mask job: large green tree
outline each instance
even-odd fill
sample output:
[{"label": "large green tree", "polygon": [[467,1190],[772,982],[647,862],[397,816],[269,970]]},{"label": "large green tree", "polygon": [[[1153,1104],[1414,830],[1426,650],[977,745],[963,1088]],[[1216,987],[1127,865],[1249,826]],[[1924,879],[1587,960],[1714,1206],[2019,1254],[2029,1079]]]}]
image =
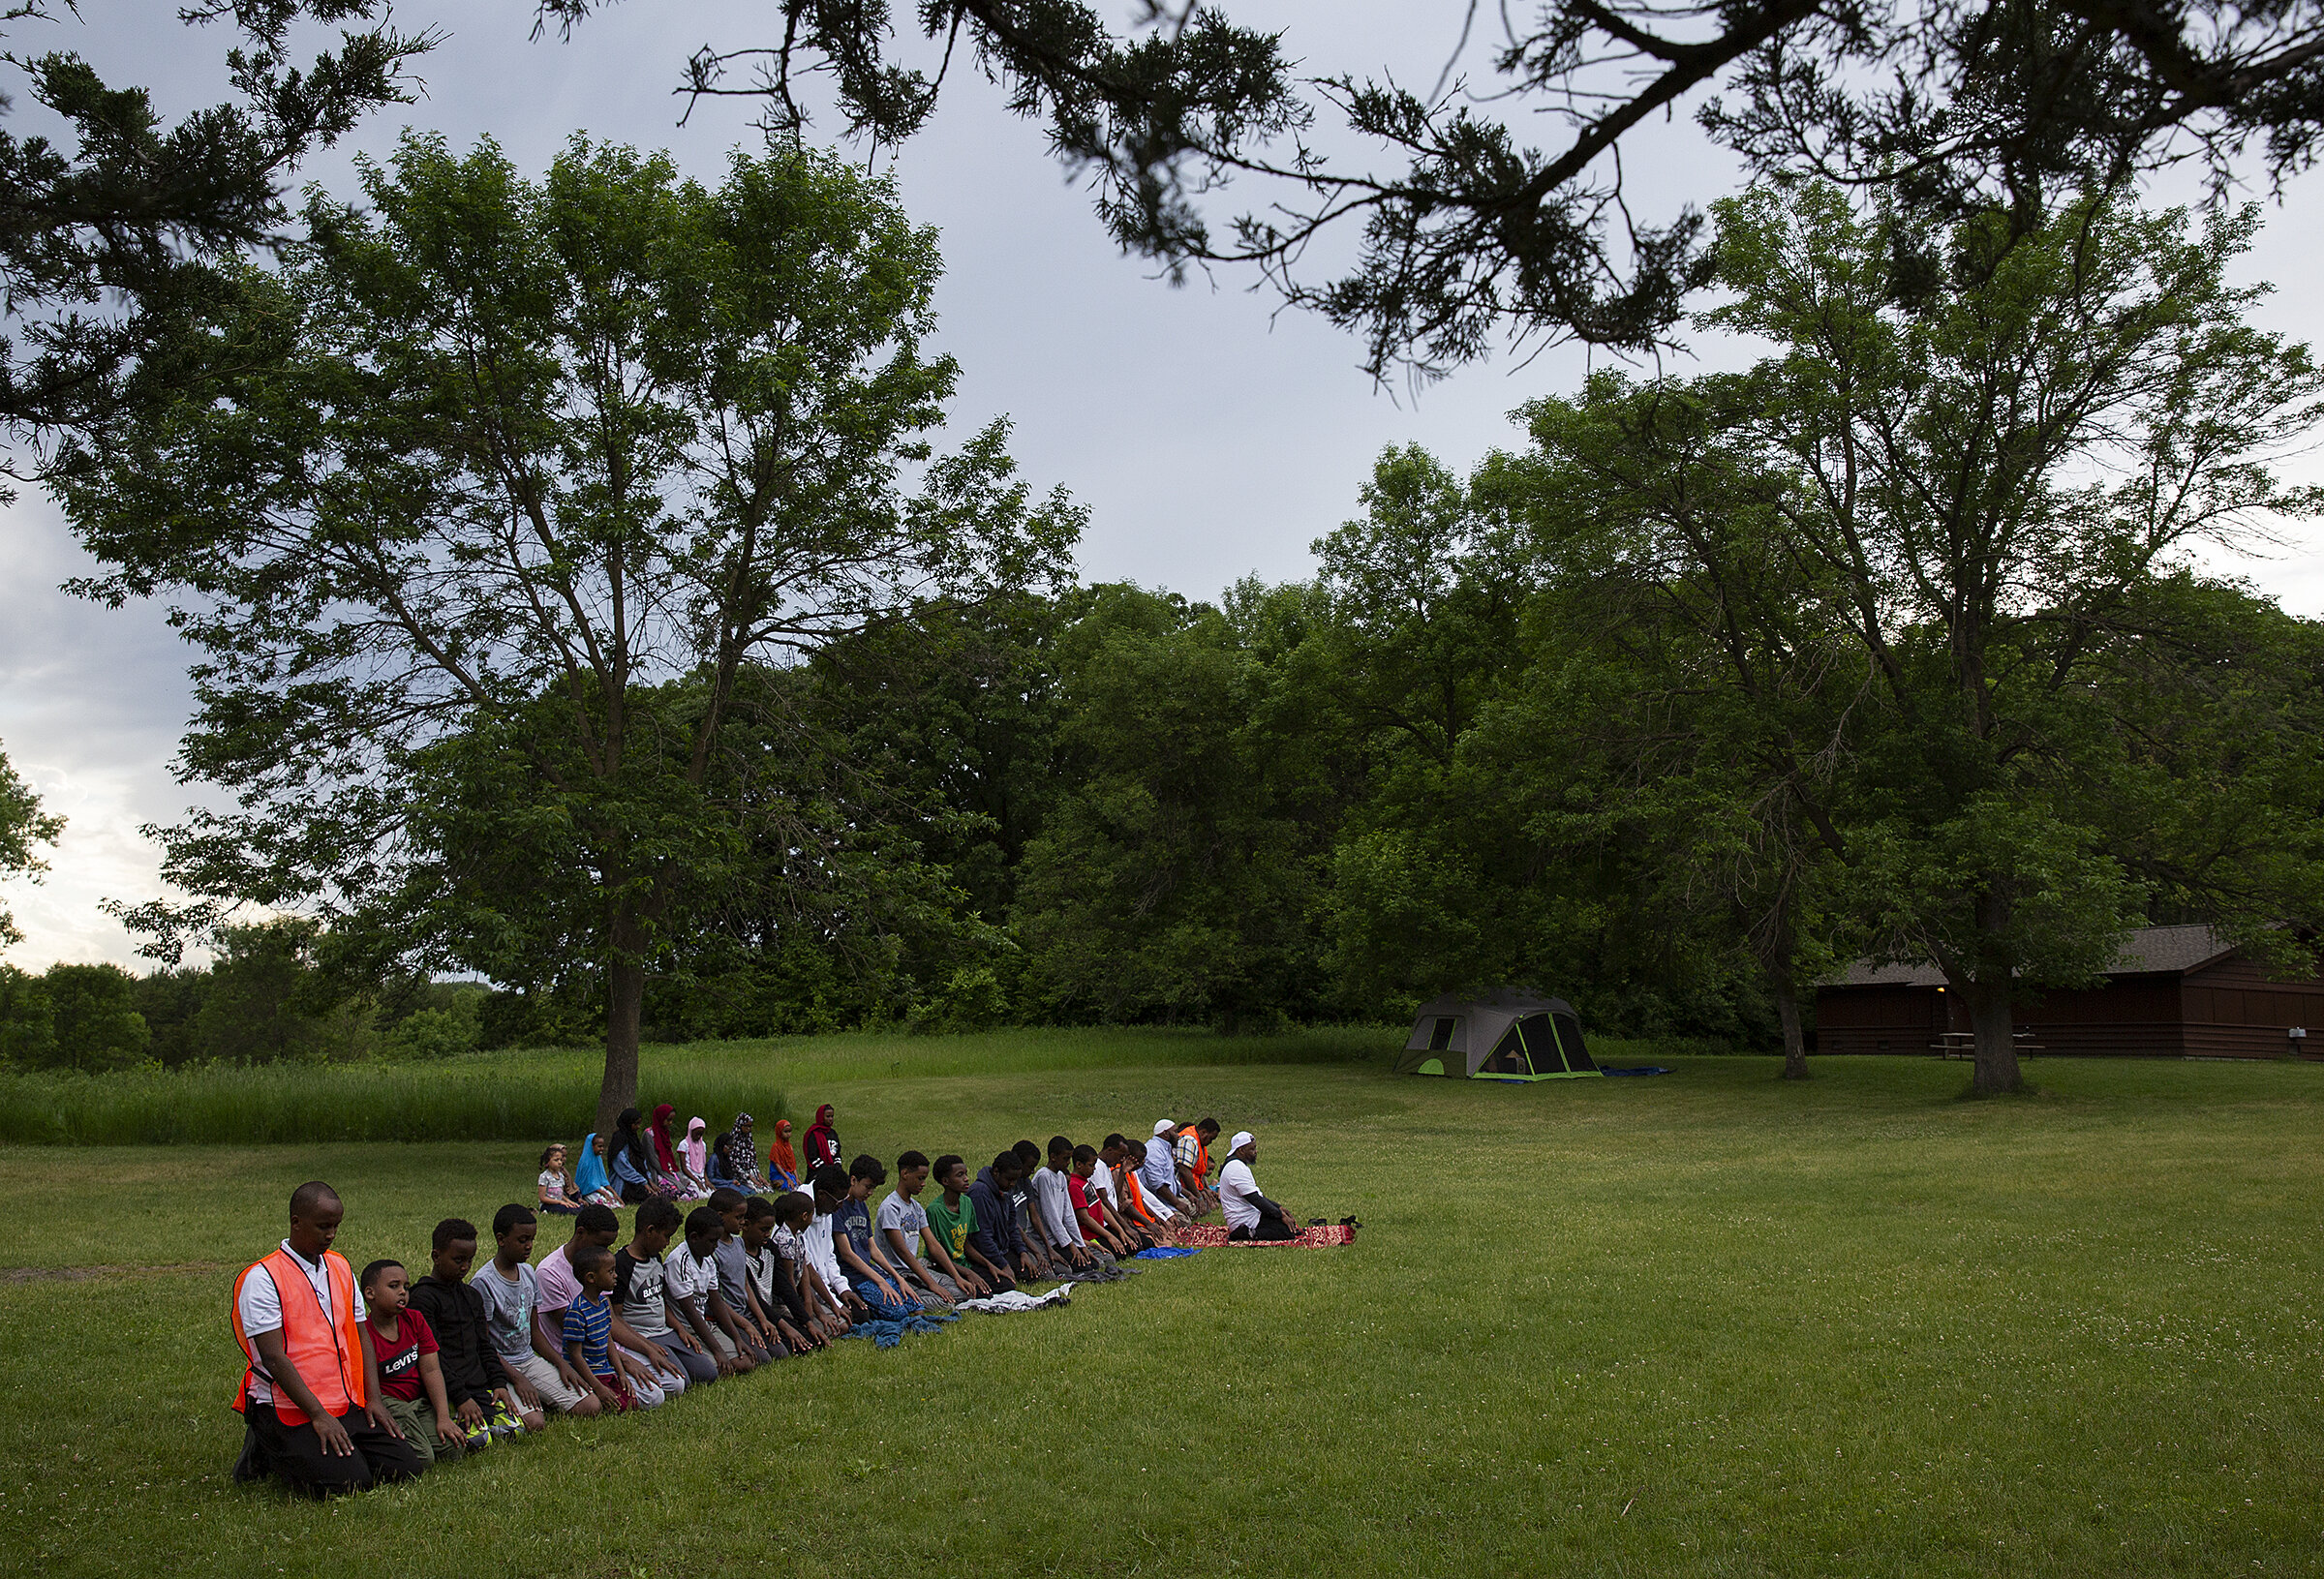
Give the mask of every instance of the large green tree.
[{"label": "large green tree", "polygon": [[1593,376],[1578,400],[1544,400],[1525,409],[1536,448],[1526,455],[1494,457],[1480,472],[1479,489],[1526,525],[1549,617],[1579,660],[1556,696],[1575,705],[1574,735],[1603,757],[1594,785],[1567,814],[1576,832],[1628,840],[1639,857],[1630,880],[1670,897],[1661,912],[1722,913],[1762,979],[1783,1031],[1787,1078],[1807,1077],[1802,1001],[1848,928],[1818,896],[1835,855],[1835,816],[1865,665],[1858,646],[1827,615],[1844,591],[1791,529],[1804,501],[1791,469],[1764,458],[1731,426],[1738,412],[1714,401],[1723,384],[1639,383],[1611,371]]},{"label": "large green tree", "polygon": [[1756,1036],[1748,972],[1737,958],[1735,905],[1709,890],[1729,863],[1673,859],[1724,827],[1706,809],[1728,805],[1690,775],[1726,771],[1732,742],[1707,745],[1686,724],[1696,681],[1676,678],[1704,649],[1602,571],[1545,575],[1534,486],[1522,461],[1498,459],[1465,481],[1410,448],[1382,455],[1362,495],[1366,512],[1318,543],[1324,610],[1289,670],[1337,704],[1326,725],[1342,730],[1361,774],[1332,838],[1329,884],[1320,901],[1336,998],[1350,1012],[1393,1017],[1444,989],[1528,984],[1571,997],[1596,1026]]},{"label": "large green tree", "polygon": [[[1877,954],[1936,961],[1969,1011],[1981,1092],[2018,1086],[2011,1007],[2026,991],[2093,980],[2146,913],[2161,875],[2240,934],[2259,941],[2271,921],[2311,921],[2315,896],[2297,862],[2266,861],[2248,832],[2217,845],[2239,801],[2290,783],[2284,764],[2198,730],[2162,730],[2156,690],[2199,691],[2183,667],[2225,650],[2217,597],[2188,572],[2186,554],[2324,501],[2278,480],[2268,465],[2314,426],[2324,380],[2306,350],[2247,323],[2260,288],[2229,286],[2224,270],[2250,238],[2249,215],[2191,229],[2185,217],[2098,202],[2021,238],[1999,214],[1932,233],[1892,210],[1864,213],[1833,187],[1800,184],[1760,189],[1721,208],[1720,259],[1732,298],[1709,321],[1773,342],[1777,352],[1751,371],[1641,395],[1614,380],[1536,411],[1544,510],[1565,512],[1562,552],[1702,604],[1691,630],[1834,654],[1819,692],[1771,709],[1740,661],[1723,684],[1763,744],[1735,787],[1754,797],[1786,787]],[[1755,577],[1700,528],[1732,531],[1741,516],[1690,516],[1686,501],[1715,500],[1747,472],[1796,606],[1735,622]],[[1674,425],[1639,420],[1641,399],[1708,414]],[[2292,829],[2312,827],[2312,805],[2286,807]],[[1716,442],[1681,442],[1708,423]]]},{"label": "large green tree", "polygon": [[1097,588],[1091,607],[1059,641],[1065,709],[1057,752],[1066,782],[1025,850],[1014,910],[1015,929],[1026,953],[1025,999],[1060,1018],[1213,1022],[1232,1031],[1264,1023],[1315,1000],[1318,975],[1309,917],[1319,828],[1300,815],[1296,769],[1265,723],[1270,674],[1227,612],[1126,586]]},{"label": "large green tree", "polygon": [[890,186],[804,150],[738,158],[716,188],[682,179],[666,158],[576,142],[538,180],[524,179],[489,142],[460,158],[437,140],[409,137],[386,167],[364,166],[367,213],[316,199],[304,242],[278,276],[244,280],[246,310],[219,332],[264,348],[218,397],[123,420],[67,456],[65,501],[82,540],[107,567],[98,595],[175,594],[179,626],[205,652],[180,772],[232,790],[235,804],[167,833],[167,873],[192,895],[302,910],[408,955],[492,967],[562,942],[602,973],[606,1009],[600,1126],[634,1097],[645,983],[689,896],[727,888],[771,808],[736,714],[779,699],[751,677],[872,620],[925,600],[1026,585],[1057,570],[1080,526],[1061,497],[1038,502],[1013,474],[1000,423],[943,457],[929,448],[958,369],[924,350],[939,264],[933,234],[907,222]]}]

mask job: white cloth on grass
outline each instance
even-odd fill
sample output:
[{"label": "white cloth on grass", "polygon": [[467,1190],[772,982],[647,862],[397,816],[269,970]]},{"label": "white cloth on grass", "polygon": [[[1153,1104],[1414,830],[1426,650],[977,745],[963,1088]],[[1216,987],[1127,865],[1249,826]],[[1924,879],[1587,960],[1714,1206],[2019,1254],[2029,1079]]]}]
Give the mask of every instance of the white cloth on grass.
[{"label": "white cloth on grass", "polygon": [[1014,1290],[983,1297],[959,1302],[955,1309],[992,1314],[1019,1313],[1067,1304],[1073,1284],[1067,1283],[1041,1295],[1032,1295]]}]

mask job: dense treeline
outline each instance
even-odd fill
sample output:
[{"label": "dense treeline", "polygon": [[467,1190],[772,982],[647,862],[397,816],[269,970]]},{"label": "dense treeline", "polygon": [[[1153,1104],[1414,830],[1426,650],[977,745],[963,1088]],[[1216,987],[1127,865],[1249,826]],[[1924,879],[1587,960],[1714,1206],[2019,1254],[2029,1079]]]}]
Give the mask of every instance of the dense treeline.
[{"label": "dense treeline", "polygon": [[[1766,1041],[1776,1021],[1745,962],[1715,926],[1675,926],[1634,906],[1651,852],[1609,845],[1583,815],[1542,821],[1533,807],[1588,795],[1587,719],[1540,720],[1567,645],[1454,477],[1422,453],[1386,455],[1365,494],[1368,513],[1320,544],[1326,573],[1312,584],[1237,586],[1217,606],[1122,584],[1031,593],[886,622],[758,682],[787,697],[765,736],[735,741],[738,753],[788,758],[792,785],[813,770],[832,792],[788,807],[726,884],[696,896],[646,990],[646,1040],[676,1041],[905,1023],[951,1030],[1013,1023],[1181,1023],[1255,1032],[1296,1021],[1394,1017],[1446,981],[1533,980],[1569,992],[1604,1030]],[[364,940],[295,923],[225,928],[215,963],[134,977],[105,965],[5,978],[13,1059],[31,1067],[433,1055],[479,1047],[592,1041],[601,1023],[604,978],[552,947],[503,957],[498,990],[365,975]],[[499,903],[502,874],[480,856],[461,875]]]},{"label": "dense treeline", "polygon": [[142,1065],[175,1068],[207,1063],[254,1064],[434,1059],[479,1049],[513,1005],[479,983],[435,983],[420,975],[364,982],[331,966],[331,945],[311,922],[291,920],[220,928],[210,965],[167,967],[139,977],[111,964],[56,963],[38,975],[0,965],[0,1067],[101,1073]]}]

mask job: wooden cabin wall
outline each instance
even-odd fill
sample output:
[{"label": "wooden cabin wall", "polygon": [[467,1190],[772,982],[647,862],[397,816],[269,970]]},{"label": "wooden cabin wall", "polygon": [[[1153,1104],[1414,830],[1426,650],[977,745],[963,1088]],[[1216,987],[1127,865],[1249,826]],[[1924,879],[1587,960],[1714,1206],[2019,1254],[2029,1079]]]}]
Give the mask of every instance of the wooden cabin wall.
[{"label": "wooden cabin wall", "polygon": [[[2280,1057],[2292,1048],[2286,1030],[2301,1025],[2312,1033],[2298,1048],[2303,1057],[2324,1060],[2324,971],[2307,981],[2277,982],[2246,959],[2230,957],[2186,973],[2157,972],[2119,975],[2098,988],[2044,990],[2018,1010],[2017,1023],[2031,1051],[2053,1056]],[[1821,1054],[1924,1053],[1947,1031],[1967,1028],[1962,1017],[1949,1014],[1949,995],[1931,986],[1823,987],[1817,996],[1817,1051]]]}]

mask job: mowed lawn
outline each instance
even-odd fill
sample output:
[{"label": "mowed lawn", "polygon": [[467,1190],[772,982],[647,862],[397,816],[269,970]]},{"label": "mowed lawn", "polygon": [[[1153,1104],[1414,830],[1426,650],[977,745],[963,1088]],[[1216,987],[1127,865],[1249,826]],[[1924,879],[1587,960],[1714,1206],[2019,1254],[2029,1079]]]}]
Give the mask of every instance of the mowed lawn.
[{"label": "mowed lawn", "polygon": [[311,1174],[336,1182],[350,1206],[341,1250],[424,1264],[431,1223],[529,1197],[535,1148],[521,1144],[0,1151],[0,1534],[7,1570],[30,1574],[380,1572],[606,1576],[1003,1574],[2258,1574],[2324,1569],[2323,1066],[2039,1062],[2036,1099],[1963,1103],[1964,1067],[1922,1060],[1824,1061],[1812,1084],[1784,1086],[1764,1059],[1681,1060],[1672,1078],[1507,1086],[1391,1078],[1375,1066],[1119,1068],[836,1083],[785,1093],[795,1109],[833,1100],[849,1150],[989,1153],[1019,1137],[1092,1139],[1203,1111],[1262,1135],[1261,1181],[1304,1216],[1361,1215],[1366,1228],[1346,1251],[1208,1251],[1035,1316],[973,1320],[886,1352],[856,1342],[631,1418],[566,1425],[407,1486],[319,1508],[226,1482],[239,1429],[227,1405],[239,1371],[225,1314],[232,1271],[278,1238],[289,1188]]}]

